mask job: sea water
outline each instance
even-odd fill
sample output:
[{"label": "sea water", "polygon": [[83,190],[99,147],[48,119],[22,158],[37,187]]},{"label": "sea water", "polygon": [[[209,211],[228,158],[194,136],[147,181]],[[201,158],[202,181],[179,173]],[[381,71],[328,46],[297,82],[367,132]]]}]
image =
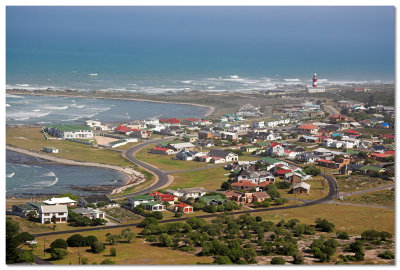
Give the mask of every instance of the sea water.
[{"label": "sea water", "polygon": [[102,194],[107,193],[106,191],[86,191],[78,189],[84,187],[102,186],[111,188],[122,185],[125,176],[118,172],[112,170],[92,167],[70,166],[50,163],[44,160],[34,157],[27,156],[22,154],[11,151],[6,151],[6,195],[10,196],[14,195],[19,196],[37,196],[49,194],[56,194],[71,193],[77,195]]}]

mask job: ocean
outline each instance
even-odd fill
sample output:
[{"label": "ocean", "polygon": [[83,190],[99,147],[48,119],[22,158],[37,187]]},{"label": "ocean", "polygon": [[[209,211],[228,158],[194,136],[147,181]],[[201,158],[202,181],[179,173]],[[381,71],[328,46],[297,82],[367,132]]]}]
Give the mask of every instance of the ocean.
[{"label": "ocean", "polygon": [[180,117],[183,115],[188,118],[198,118],[204,116],[207,108],[183,104],[157,103],[126,100],[85,98],[71,97],[47,96],[11,95],[6,94],[6,124],[37,124],[46,126],[53,124],[73,124],[82,125],[86,119],[97,120],[106,123],[126,123],[135,120],[142,120],[150,118],[159,118]]},{"label": "ocean", "polygon": [[42,195],[70,193],[77,195],[104,194],[108,191],[83,190],[79,188],[85,187],[102,186],[109,190],[122,184],[125,176],[118,172],[111,170],[100,168],[76,166],[68,166],[60,164],[54,164],[38,158],[27,156],[22,154],[6,150],[6,196],[38,196]]}]

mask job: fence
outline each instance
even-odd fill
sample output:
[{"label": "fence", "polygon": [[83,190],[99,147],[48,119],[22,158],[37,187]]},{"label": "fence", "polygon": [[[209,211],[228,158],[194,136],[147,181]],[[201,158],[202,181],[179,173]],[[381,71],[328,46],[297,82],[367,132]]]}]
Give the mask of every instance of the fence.
[{"label": "fence", "polygon": [[68,138],[64,140],[80,143],[85,144],[91,146],[95,145],[94,144],[94,143],[86,141],[72,139],[68,139]]}]

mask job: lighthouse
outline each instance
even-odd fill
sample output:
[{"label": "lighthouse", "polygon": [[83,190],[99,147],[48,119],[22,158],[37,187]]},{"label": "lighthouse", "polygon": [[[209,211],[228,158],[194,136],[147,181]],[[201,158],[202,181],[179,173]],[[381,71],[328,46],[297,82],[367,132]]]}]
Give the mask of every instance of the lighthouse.
[{"label": "lighthouse", "polygon": [[313,76],[313,81],[312,85],[313,87],[317,87],[317,75],[315,72]]}]

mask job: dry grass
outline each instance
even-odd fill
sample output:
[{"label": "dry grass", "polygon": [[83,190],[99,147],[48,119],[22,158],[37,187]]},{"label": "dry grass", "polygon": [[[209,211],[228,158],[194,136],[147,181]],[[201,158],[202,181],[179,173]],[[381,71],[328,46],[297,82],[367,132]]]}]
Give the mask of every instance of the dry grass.
[{"label": "dry grass", "polygon": [[382,191],[377,191],[356,195],[352,196],[344,197],[344,201],[353,203],[358,204],[364,204],[379,205],[393,207],[395,206],[395,192],[391,190],[380,190]]},{"label": "dry grass", "polygon": [[180,188],[199,187],[203,187],[208,190],[213,190],[220,189],[222,183],[228,180],[228,175],[224,175],[230,172],[221,167],[216,168],[211,168],[199,171],[188,172],[184,173],[178,173],[172,174],[174,180],[169,187],[169,188],[173,189]]},{"label": "dry grass", "polygon": [[394,183],[390,181],[386,181],[379,178],[367,176],[359,175],[350,175],[348,176],[336,176],[337,181],[340,193],[341,192],[353,192],[358,191],[365,190]]}]

